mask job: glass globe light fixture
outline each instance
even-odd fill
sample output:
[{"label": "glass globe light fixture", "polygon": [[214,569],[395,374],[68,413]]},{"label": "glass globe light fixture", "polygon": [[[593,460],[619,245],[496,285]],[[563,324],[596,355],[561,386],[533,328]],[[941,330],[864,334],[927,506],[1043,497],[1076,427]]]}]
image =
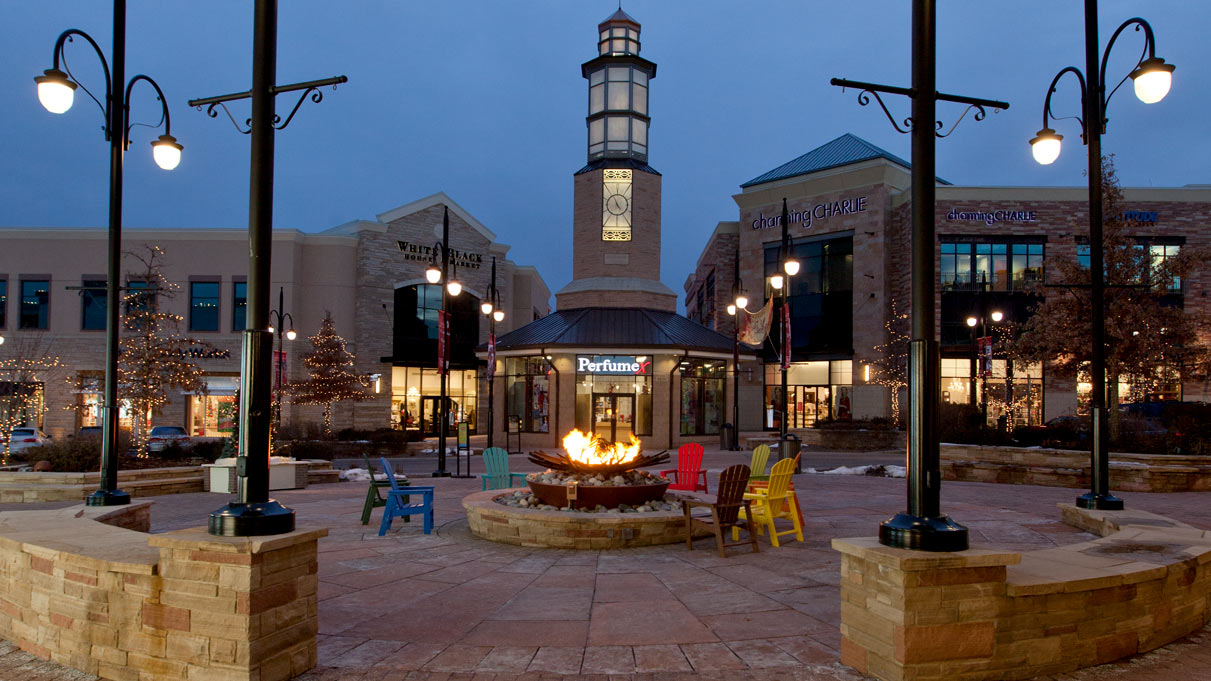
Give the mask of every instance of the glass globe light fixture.
[{"label": "glass globe light fixture", "polygon": [[431,284],[435,284],[439,282],[441,278],[441,272],[435,264],[431,264],[425,271],[426,280]]},{"label": "glass globe light fixture", "polygon": [[995,322],[1001,322],[1004,316],[1003,312],[998,310],[991,313],[991,319]]},{"label": "glass globe light fixture", "polygon": [[787,275],[792,276],[796,275],[800,270],[800,262],[794,259],[788,259],[782,264]]},{"label": "glass globe light fixture", "polygon": [[295,340],[297,336],[296,331],[292,328],[287,331],[285,335],[288,340]]},{"label": "glass globe light fixture", "polygon": [[180,162],[183,146],[179,144],[173,136],[165,134],[159,137],[156,141],[152,143],[153,153],[153,158],[157,165],[164,170],[172,170],[178,166]]},{"label": "glass globe light fixture", "polygon": [[783,286],[784,281],[784,277],[780,274],[775,274],[770,277],[770,283],[771,287],[777,290],[781,290]]},{"label": "glass globe light fixture", "polygon": [[737,311],[737,306],[733,304],[728,304],[726,310],[727,308],[727,313],[731,316],[735,315]]},{"label": "glass globe light fixture", "polygon": [[969,316],[966,320],[967,325],[974,328],[978,322],[977,318],[973,316]]},{"label": "glass globe light fixture", "polygon": [[735,300],[735,306],[739,309],[746,309],[749,301],[747,297],[743,295],[738,295]]},{"label": "glass globe light fixture", "polygon": [[493,313],[493,318],[496,322],[500,322],[504,320],[505,316],[505,312],[500,309],[496,309]]},{"label": "glass globe light fixture", "polygon": [[66,73],[52,68],[44,71],[44,75],[35,77],[39,101],[50,113],[62,114],[70,109],[74,100],[74,92],[77,85],[69,79]]},{"label": "glass globe light fixture", "polygon": [[267,328],[267,329],[269,333],[274,334],[275,332],[275,327],[272,326],[272,325]]},{"label": "glass globe light fixture", "polygon": [[1155,103],[1160,101],[1166,96],[1170,89],[1172,80],[1172,73],[1176,67],[1170,64],[1165,64],[1163,59],[1153,57],[1142,62],[1138,68],[1129,75],[1132,79],[1136,96],[1144,103]]},{"label": "glass globe light fixture", "polygon": [[457,297],[461,293],[462,289],[462,284],[456,280],[452,280],[447,283],[447,290],[449,295]]},{"label": "glass globe light fixture", "polygon": [[493,304],[489,301],[485,301],[481,303],[481,312],[486,316],[492,315],[493,310]]},{"label": "glass globe light fixture", "polygon": [[1034,159],[1042,165],[1048,165],[1052,163],[1058,158],[1061,148],[1062,135],[1049,128],[1044,128],[1038,132],[1030,142]]}]

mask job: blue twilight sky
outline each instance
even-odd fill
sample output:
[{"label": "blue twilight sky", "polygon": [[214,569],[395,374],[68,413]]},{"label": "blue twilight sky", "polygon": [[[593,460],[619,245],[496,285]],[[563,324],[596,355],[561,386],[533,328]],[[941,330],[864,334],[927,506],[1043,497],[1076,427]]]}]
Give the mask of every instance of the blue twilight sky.
[{"label": "blue twilight sky", "polygon": [[[278,81],[282,84],[343,74],[350,80],[317,105],[307,103],[277,140],[275,226],[315,231],[380,213],[443,190],[509,244],[514,261],[536,265],[554,292],[571,280],[572,174],[585,163],[587,88],[578,66],[596,55],[596,25],[618,7],[614,0],[346,0],[290,0],[280,3]],[[623,8],[642,24],[642,55],[660,66],[651,91],[650,164],[664,174],[662,280],[678,294],[716,222],[738,218],[732,195],[740,184],[848,131],[907,159],[910,139],[895,132],[877,107],[858,107],[855,92],[828,86],[830,76],[910,86],[910,3],[906,0],[752,0],[625,0]],[[184,104],[192,98],[245,90],[250,86],[252,1],[129,0],[127,77],[143,72],[158,81],[170,102],[174,134],[185,146],[182,164],[170,174],[153,165],[148,144],[159,133],[136,127],[126,162],[125,225],[139,227],[247,227],[248,137],[237,133],[225,117],[213,120]],[[1046,85],[1064,65],[1083,65],[1083,4],[1077,0],[943,1],[938,2],[938,86],[941,91],[1008,101],[1012,107],[977,124],[969,119],[938,145],[938,175],[966,185],[1083,185],[1084,152],[1074,120],[1053,125],[1065,138],[1065,152],[1050,168],[1033,163],[1027,142],[1039,128]],[[79,27],[111,51],[112,4],[98,0],[0,2],[0,94],[5,102],[0,192],[0,226],[103,226],[107,221],[108,155],[97,108],[80,94],[69,113],[56,117],[39,106],[32,78],[50,66],[54,39],[65,28]],[[1159,55],[1177,66],[1172,93],[1158,105],[1143,105],[1125,85],[1111,102],[1104,150],[1116,154],[1121,181],[1128,186],[1175,186],[1210,183],[1206,118],[1211,109],[1210,3],[1195,0],[1101,1],[1101,44],[1123,20],[1140,14],[1153,25]],[[1112,83],[1129,71],[1143,47],[1142,35],[1129,30],[1116,44],[1107,74]],[[95,91],[102,87],[100,67],[87,45],[77,42],[67,49],[77,77]],[[154,123],[159,109],[149,90],[139,86],[132,107],[133,118]],[[1075,80],[1068,77],[1055,96],[1056,111],[1075,114],[1080,102]],[[949,124],[963,109],[940,104],[939,116]],[[899,118],[910,115],[908,100],[890,99]],[[283,94],[277,108],[285,114],[295,99]]]}]

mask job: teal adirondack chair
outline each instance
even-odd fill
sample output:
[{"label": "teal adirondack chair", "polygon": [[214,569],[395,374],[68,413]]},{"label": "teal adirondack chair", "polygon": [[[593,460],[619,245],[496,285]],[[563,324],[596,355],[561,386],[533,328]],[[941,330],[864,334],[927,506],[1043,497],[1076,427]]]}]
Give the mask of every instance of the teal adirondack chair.
[{"label": "teal adirondack chair", "polygon": [[517,478],[525,479],[525,473],[510,473],[508,466],[508,453],[505,449],[498,447],[491,447],[483,450],[483,458],[487,473],[481,475],[481,491],[503,489],[514,487],[513,480]]}]

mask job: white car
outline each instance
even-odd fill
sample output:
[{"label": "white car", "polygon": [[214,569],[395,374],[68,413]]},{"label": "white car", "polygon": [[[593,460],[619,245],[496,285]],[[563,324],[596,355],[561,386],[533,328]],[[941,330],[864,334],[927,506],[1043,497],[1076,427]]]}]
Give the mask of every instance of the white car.
[{"label": "white car", "polygon": [[35,447],[49,444],[53,441],[48,435],[39,429],[30,427],[20,427],[12,429],[9,442],[9,452],[16,452]]},{"label": "white car", "polygon": [[149,434],[149,441],[148,447],[149,451],[163,451],[169,444],[174,442],[184,447],[188,447],[191,443],[191,438],[185,429],[179,426],[157,426],[152,428]]}]

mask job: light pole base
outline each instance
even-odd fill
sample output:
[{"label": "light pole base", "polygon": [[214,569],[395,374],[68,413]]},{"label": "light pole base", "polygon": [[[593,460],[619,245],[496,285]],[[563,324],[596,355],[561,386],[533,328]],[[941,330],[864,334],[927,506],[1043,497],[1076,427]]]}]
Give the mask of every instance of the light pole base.
[{"label": "light pole base", "polygon": [[960,525],[947,516],[923,517],[900,513],[880,525],[879,532],[879,541],[882,545],[894,548],[936,552],[953,552],[967,550],[969,546],[967,528]]},{"label": "light pole base", "polygon": [[431,477],[437,478],[441,478],[452,477],[451,472],[445,469],[441,469],[434,471]]},{"label": "light pole base", "polygon": [[1124,504],[1123,500],[1111,494],[1097,494],[1090,492],[1076,498],[1075,505],[1080,508],[1094,510],[1124,510]]},{"label": "light pole base", "polygon": [[105,491],[107,490],[98,490],[85,498],[85,504],[88,506],[111,506],[126,505],[130,503],[131,498],[129,494],[120,490]]},{"label": "light pole base", "polygon": [[233,537],[274,535],[288,533],[295,529],[295,512],[274,500],[246,504],[234,502],[210,514],[208,521],[208,531],[210,535]]}]

